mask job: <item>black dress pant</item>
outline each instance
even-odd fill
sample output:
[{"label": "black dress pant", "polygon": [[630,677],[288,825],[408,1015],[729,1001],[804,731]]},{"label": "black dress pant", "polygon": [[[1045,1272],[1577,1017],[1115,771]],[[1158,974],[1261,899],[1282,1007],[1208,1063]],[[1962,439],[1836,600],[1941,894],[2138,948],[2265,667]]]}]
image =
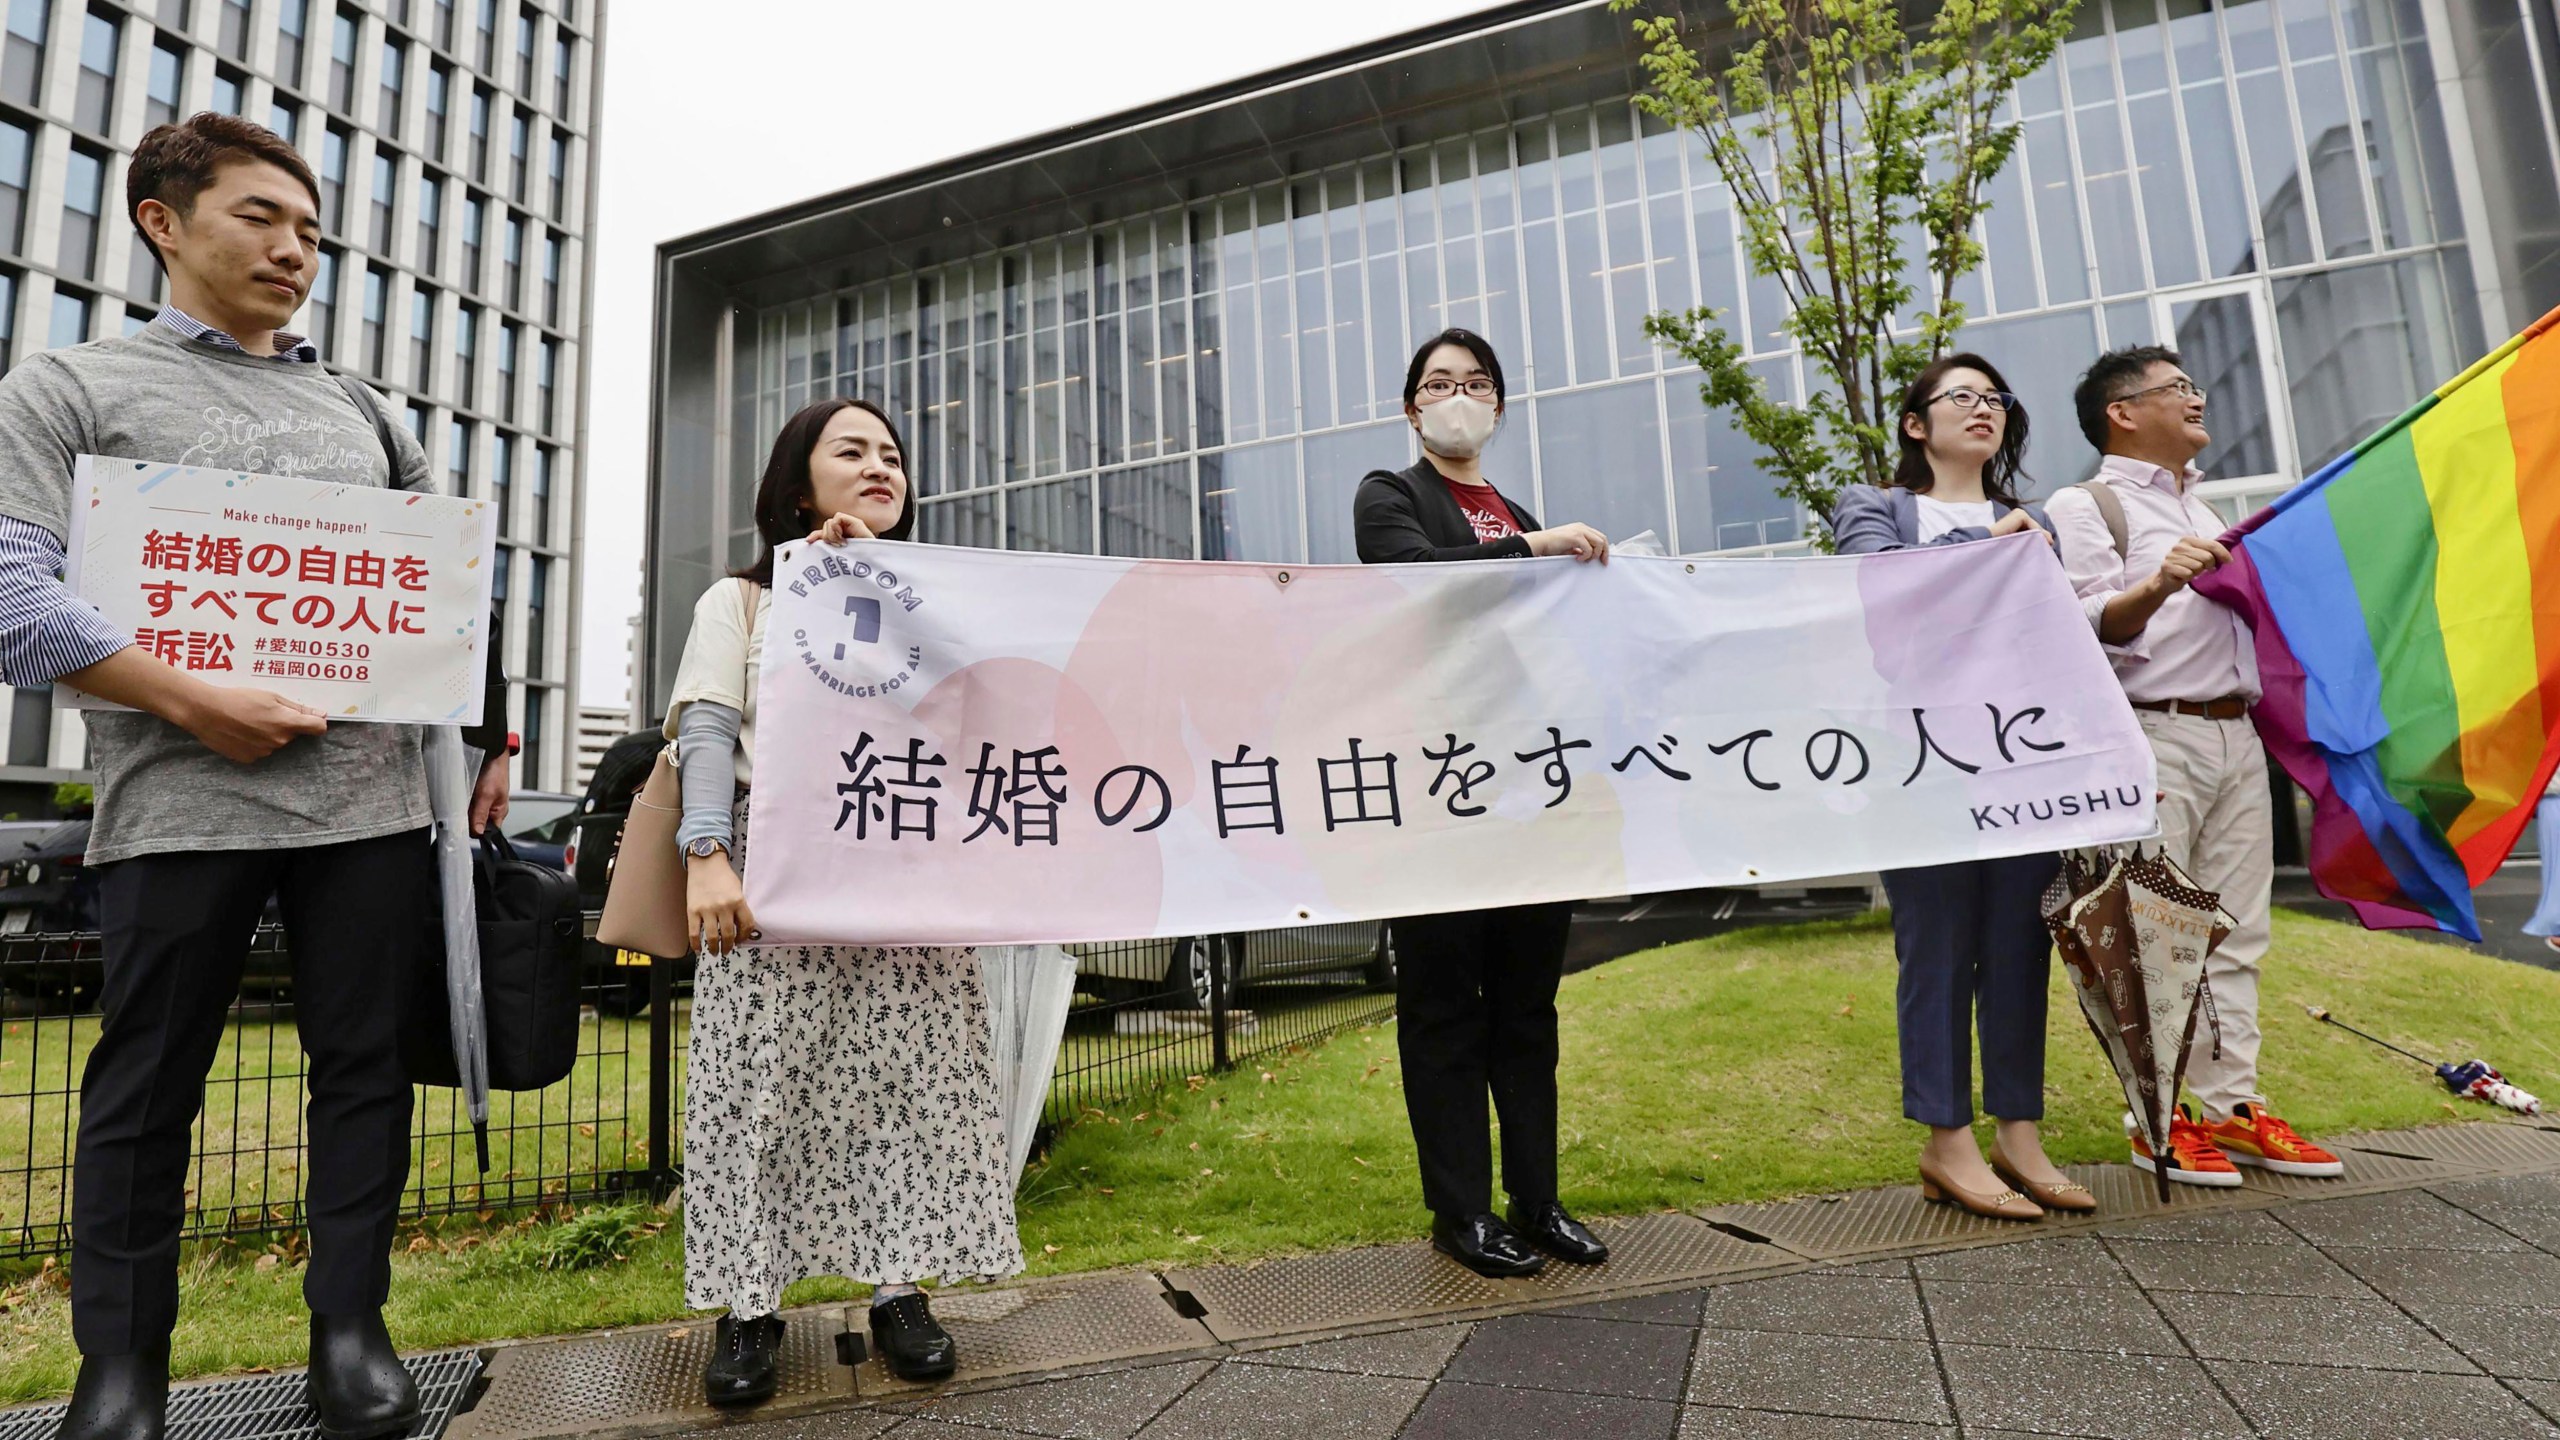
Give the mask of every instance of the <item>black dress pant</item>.
[{"label": "black dress pant", "polygon": [[278,897],[291,958],[293,1015],[307,1059],[305,1213],[311,1252],[303,1289],[310,1309],[328,1315],[378,1309],[387,1298],[394,1225],[409,1166],[412,1093],[396,1044],[405,981],[438,923],[430,845],[423,830],[376,839],[297,849],[153,854],[112,864],[101,875],[104,1019],[82,1076],[73,1194],[72,1335],[84,1355],[130,1354],[165,1340],[176,1322],[178,1255],[192,1132],[256,925],[270,893]]},{"label": "black dress pant", "polygon": [[1415,1137],[1425,1202],[1435,1214],[1459,1216],[1489,1211],[1492,1177],[1487,1095],[1500,1118],[1503,1186],[1513,1199],[1529,1207],[1557,1198],[1557,995],[1573,904],[1569,902],[1397,919],[1393,924],[1398,962],[1398,1044],[1409,1120]]}]

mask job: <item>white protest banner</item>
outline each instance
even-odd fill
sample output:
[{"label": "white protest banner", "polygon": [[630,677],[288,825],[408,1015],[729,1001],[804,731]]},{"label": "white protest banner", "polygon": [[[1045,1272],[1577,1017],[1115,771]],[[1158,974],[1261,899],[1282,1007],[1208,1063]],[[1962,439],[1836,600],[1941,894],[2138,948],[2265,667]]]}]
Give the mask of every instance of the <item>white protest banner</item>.
[{"label": "white protest banner", "polygon": [[2154,834],[2152,755],[2078,603],[2041,536],[1843,558],[1538,560],[1362,567],[1173,562],[1013,553],[881,542],[783,547],[760,680],[747,893],[762,930],[777,943],[1071,942],[1229,931],[1820,876],[2120,841]]},{"label": "white protest banner", "polygon": [[[482,706],[496,512],[486,501],[82,454],[76,459],[66,577],[68,585],[156,657],[211,683],[267,689],[343,720],[477,724]],[[70,708],[119,708],[65,686],[56,686],[57,703]]]}]

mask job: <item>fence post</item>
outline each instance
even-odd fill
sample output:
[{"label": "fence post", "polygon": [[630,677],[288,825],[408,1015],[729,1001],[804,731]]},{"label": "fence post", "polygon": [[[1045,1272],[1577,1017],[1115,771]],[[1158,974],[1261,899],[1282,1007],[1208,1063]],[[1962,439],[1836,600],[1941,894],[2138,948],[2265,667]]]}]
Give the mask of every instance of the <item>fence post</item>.
[{"label": "fence post", "polygon": [[673,1031],[672,960],[652,955],[649,965],[649,1009],[648,1176],[652,1199],[663,1200],[672,1191],[677,1173],[671,1161],[672,1105],[672,1037]]},{"label": "fence post", "polygon": [[1229,947],[1229,937],[1222,935],[1199,936],[1198,943],[1205,947],[1210,977],[1210,1014],[1213,1044],[1213,1067],[1222,1072],[1231,1066],[1228,1027],[1228,985],[1225,955]]}]

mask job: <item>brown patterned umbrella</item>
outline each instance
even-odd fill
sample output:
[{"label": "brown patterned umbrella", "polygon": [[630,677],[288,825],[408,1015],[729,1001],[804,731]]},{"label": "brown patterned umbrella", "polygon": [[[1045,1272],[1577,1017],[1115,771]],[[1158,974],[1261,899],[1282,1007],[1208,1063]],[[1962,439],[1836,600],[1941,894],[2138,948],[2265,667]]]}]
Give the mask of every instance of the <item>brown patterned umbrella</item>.
[{"label": "brown patterned umbrella", "polygon": [[[2044,897],[2043,912],[2091,1029],[2122,1082],[2126,1099],[2155,1156],[2167,1155],[2169,1131],[2200,1008],[2210,1017],[2211,1001],[2203,966],[2234,925],[2214,893],[2199,889],[2166,854],[2146,854],[2136,846],[2128,852],[2072,852]],[[2169,1181],[2164,1165],[2154,1172],[2164,1202]]]}]

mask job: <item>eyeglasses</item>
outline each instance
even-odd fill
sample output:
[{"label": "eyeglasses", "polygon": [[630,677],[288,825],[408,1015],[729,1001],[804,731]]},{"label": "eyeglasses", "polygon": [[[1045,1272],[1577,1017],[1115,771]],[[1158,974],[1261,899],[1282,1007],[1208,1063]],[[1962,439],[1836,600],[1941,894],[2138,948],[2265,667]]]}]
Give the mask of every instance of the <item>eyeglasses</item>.
[{"label": "eyeglasses", "polygon": [[2190,380],[2182,378],[2165,384],[2147,388],[2116,397],[2109,404],[2135,401],[2156,393],[2167,391],[2174,392],[2185,398],[2201,402],[2206,401],[2207,392]]},{"label": "eyeglasses", "polygon": [[1447,399],[1463,390],[1470,398],[1481,400],[1494,400],[1499,392],[1491,378],[1479,377],[1470,379],[1461,384],[1445,377],[1435,377],[1421,383],[1418,390],[1421,395],[1435,401]]},{"label": "eyeglasses", "polygon": [[1977,391],[1963,386],[1942,391],[1924,402],[1924,408],[1942,399],[1950,401],[1960,410],[1969,411],[1985,405],[1996,411],[2004,412],[2020,407],[2022,402],[2016,395],[2003,391]]}]

